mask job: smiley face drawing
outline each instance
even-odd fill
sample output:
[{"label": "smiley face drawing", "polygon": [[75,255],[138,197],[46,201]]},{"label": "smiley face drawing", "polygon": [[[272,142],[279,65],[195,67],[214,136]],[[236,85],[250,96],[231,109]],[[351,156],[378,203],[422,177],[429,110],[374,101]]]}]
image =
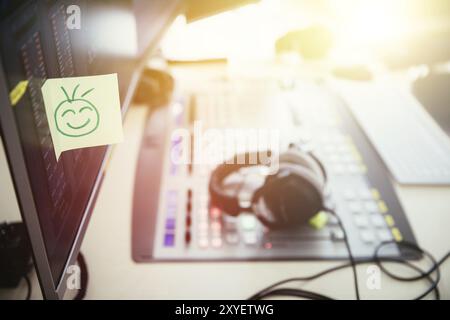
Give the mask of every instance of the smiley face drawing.
[{"label": "smiley face drawing", "polygon": [[99,114],[97,108],[88,100],[84,97],[94,90],[93,88],[86,91],[77,99],[76,94],[79,84],[73,90],[71,97],[70,98],[63,86],[61,87],[66,99],[60,102],[56,108],[54,115],[57,130],[62,134],[69,137],[80,137],[88,135],[95,131],[98,128],[100,120]]}]

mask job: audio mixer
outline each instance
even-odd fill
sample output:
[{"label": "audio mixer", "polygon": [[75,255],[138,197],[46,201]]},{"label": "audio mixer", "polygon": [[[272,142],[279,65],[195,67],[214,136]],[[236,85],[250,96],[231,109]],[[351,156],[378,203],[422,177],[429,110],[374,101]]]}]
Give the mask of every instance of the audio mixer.
[{"label": "audio mixer", "polygon": [[[280,129],[280,151],[290,143],[295,143],[300,140],[307,144],[326,169],[329,181],[326,194],[326,201],[340,216],[347,231],[353,255],[360,260],[372,258],[377,245],[384,241],[416,241],[392,186],[387,172],[382,162],[348,108],[327,84],[298,80],[288,87],[276,79],[255,80],[217,78],[198,88],[182,91],[179,98],[165,108],[158,109],[150,113],[143,135],[136,173],[133,212],[133,229],[132,254],[135,261],[268,260],[321,259],[347,259],[348,255],[343,238],[343,233],[334,217],[322,211],[308,224],[277,230],[268,230],[248,211],[234,218],[209,204],[208,184],[211,171],[216,167],[212,164],[192,163],[175,164],[172,157],[182,143],[172,137],[175,130],[184,129],[191,133],[191,142],[196,141],[192,127],[196,122],[200,122],[205,130],[212,128],[237,128]],[[246,190],[261,182],[261,176],[256,173],[251,181],[239,182],[242,199],[245,200]],[[401,252],[395,245],[383,250],[383,255],[392,257],[405,256],[413,258],[409,252]]]}]

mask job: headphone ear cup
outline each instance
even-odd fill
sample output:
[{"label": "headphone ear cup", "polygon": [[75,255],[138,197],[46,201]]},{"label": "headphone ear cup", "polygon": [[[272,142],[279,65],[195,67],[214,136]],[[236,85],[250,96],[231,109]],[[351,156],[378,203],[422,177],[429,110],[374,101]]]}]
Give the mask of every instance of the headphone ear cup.
[{"label": "headphone ear cup", "polygon": [[309,170],[295,165],[285,163],[280,165],[280,169],[277,174],[268,177],[265,184],[259,193],[267,209],[263,212],[258,212],[257,215],[264,224],[271,228],[276,228],[301,224],[305,223],[318,212],[323,208],[323,194],[321,186],[315,179]]}]

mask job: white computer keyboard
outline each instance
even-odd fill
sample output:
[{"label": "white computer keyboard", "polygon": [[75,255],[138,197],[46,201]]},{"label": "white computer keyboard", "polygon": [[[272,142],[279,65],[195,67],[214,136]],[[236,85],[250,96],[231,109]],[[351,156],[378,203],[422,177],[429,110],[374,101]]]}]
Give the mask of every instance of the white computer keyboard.
[{"label": "white computer keyboard", "polygon": [[450,140],[443,130],[439,127],[412,94],[408,90],[387,84],[375,83],[363,83],[333,82],[333,86],[349,108],[361,126],[390,171],[395,180],[401,184],[434,185],[450,185]]}]

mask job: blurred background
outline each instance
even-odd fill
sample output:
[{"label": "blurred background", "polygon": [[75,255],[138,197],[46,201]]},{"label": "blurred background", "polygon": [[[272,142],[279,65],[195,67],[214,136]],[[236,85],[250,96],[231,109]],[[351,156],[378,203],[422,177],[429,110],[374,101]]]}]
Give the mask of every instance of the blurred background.
[{"label": "blurred background", "polygon": [[[445,0],[378,0],[343,0],[339,1],[321,0],[316,1],[300,0],[263,0],[243,7],[211,17],[196,21],[186,26],[186,16],[179,17],[166,36],[163,45],[164,52],[169,57],[185,58],[216,57],[226,57],[232,60],[252,59],[265,60],[275,57],[275,42],[288,32],[314,27],[327,30],[321,34],[317,33],[310,40],[310,45],[323,46],[330,45],[327,60],[337,63],[369,63],[376,57],[392,58],[394,54],[406,56],[424,54],[423,58],[436,61],[442,58],[437,56],[447,54],[444,58],[448,58],[448,40],[450,24],[450,2]],[[417,47],[417,53],[409,50],[418,40],[427,41],[436,47]],[[439,53],[431,49],[439,49]]]},{"label": "blurred background", "polygon": [[[162,56],[170,62],[203,61],[226,61],[228,72],[234,75],[275,76],[278,72],[291,73],[293,77],[300,75],[331,75],[342,79],[362,81],[374,80],[402,83],[407,86],[446,133],[450,135],[450,98],[446,90],[450,84],[450,43],[450,2],[445,0],[378,0],[342,0],[338,1],[324,0],[313,1],[298,0],[224,1],[217,7],[231,8],[235,3],[236,8],[209,17],[201,12],[210,9],[205,1],[193,0],[188,3],[187,13],[177,18],[163,39],[161,46]],[[274,71],[273,66],[281,67]]]}]

